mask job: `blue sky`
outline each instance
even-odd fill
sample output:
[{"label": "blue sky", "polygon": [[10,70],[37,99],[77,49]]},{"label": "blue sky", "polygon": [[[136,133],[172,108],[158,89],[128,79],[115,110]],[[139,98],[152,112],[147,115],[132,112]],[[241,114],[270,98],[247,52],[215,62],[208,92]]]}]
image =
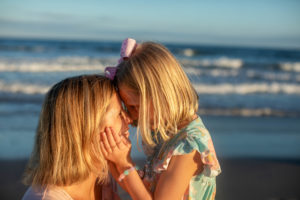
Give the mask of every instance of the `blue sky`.
[{"label": "blue sky", "polygon": [[164,42],[172,42],[219,45],[226,45],[300,48],[300,1],[296,0],[189,0],[182,1],[158,0],[147,1],[143,0],[124,1],[108,0],[39,0],[0,0],[0,36],[8,37],[53,38],[95,40],[121,40],[126,37],[131,37],[141,40],[154,40]]}]

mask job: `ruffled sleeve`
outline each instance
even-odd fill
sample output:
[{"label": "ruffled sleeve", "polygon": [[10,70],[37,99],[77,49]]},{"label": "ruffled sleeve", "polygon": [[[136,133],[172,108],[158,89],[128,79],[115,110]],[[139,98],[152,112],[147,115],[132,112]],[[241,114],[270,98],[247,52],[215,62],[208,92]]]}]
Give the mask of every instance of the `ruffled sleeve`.
[{"label": "ruffled sleeve", "polygon": [[215,151],[212,140],[209,133],[205,127],[201,125],[203,123],[195,123],[198,121],[194,121],[192,125],[190,125],[175,136],[166,144],[165,150],[160,157],[156,162],[154,166],[154,170],[157,174],[167,169],[172,156],[188,154],[195,150],[201,155],[201,160],[204,165],[204,169],[201,173],[208,177],[214,177],[218,175],[221,171],[220,167]]}]

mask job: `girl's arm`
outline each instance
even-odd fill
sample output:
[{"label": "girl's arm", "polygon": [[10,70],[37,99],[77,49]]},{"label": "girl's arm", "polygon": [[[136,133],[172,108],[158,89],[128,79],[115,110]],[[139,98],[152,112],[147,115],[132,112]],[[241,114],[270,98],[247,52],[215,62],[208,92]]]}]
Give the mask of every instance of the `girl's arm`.
[{"label": "girl's arm", "polygon": [[[122,136],[121,137],[117,134],[110,128],[105,128],[105,132],[101,132],[101,145],[102,151],[106,159],[114,163],[118,172],[113,174],[122,174],[126,170],[134,166],[134,164],[131,159],[130,155],[131,145],[130,141],[126,138]],[[132,170],[121,182],[117,179],[120,177],[115,177],[117,181],[128,192],[133,199],[152,199],[150,192],[146,188],[143,183],[136,170]],[[129,180],[124,180],[130,176]]]},{"label": "girl's arm", "polygon": [[187,188],[192,177],[193,176],[199,173],[203,170],[203,167],[200,154],[196,150],[188,154],[175,156],[172,157],[168,166],[167,170],[161,173],[160,177],[156,186],[154,195],[154,199],[182,199],[183,196]]},{"label": "girl's arm", "polygon": [[[188,154],[176,156],[173,156],[171,160],[167,170],[161,173],[160,177],[156,186],[154,194],[152,194],[147,190],[138,174],[135,170],[131,171],[122,181],[126,187],[130,195],[134,200],[139,199],[162,199],[166,200],[171,199],[181,199],[185,192],[193,175],[202,171],[202,164],[200,154],[195,151]],[[102,150],[107,158],[116,164],[118,171],[121,173],[133,166],[133,164],[129,155],[130,151],[126,151],[126,143],[122,144],[123,143],[118,144],[121,138],[116,134],[111,130],[106,130],[106,135],[104,132],[102,135]]]},{"label": "girl's arm", "polygon": [[126,185],[124,185],[124,183],[118,181],[118,176],[119,178],[120,174],[117,168],[116,167],[116,166],[113,162],[109,161],[108,162],[109,170],[111,174],[113,177],[122,188],[126,191],[127,191]]}]

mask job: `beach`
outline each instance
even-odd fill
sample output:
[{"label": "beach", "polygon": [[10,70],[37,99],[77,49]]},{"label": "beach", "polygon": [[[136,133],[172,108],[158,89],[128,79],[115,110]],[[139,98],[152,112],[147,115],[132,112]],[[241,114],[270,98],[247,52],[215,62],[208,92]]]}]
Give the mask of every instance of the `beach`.
[{"label": "beach", "polygon": [[[217,200],[281,200],[291,200],[300,199],[299,181],[300,179],[299,132],[298,118],[263,117],[217,116],[203,116],[202,119],[211,133],[222,170],[222,172],[217,178]],[[20,199],[27,188],[21,182],[21,178],[28,158],[18,159],[0,159],[0,199],[10,199],[8,200]],[[142,152],[137,150],[135,135],[135,129],[131,129],[131,140],[133,145],[132,152],[133,159],[138,166],[142,166],[145,160]],[[121,199],[130,199],[124,191],[120,191]]]},{"label": "beach", "polygon": [[[300,161],[300,51],[293,49],[192,45],[188,44],[171,44],[165,44],[179,61],[199,96],[199,114],[210,133],[223,171],[217,178],[217,200],[231,200],[264,199],[268,200],[299,199]],[[21,177],[33,147],[35,133],[42,104],[45,94],[55,83],[67,77],[85,74],[103,73],[106,66],[114,66],[119,58],[120,42],[112,41],[88,41],[21,39],[0,38],[0,192],[0,199],[20,199],[27,188],[21,183]],[[135,129],[130,129],[130,138],[133,144],[132,151],[132,157],[141,166],[145,156],[136,147],[136,140]],[[122,199],[128,199],[128,195],[121,191]]]},{"label": "beach", "polygon": [[[220,163],[222,167],[222,172],[217,179],[217,191],[216,200],[293,200],[300,199],[299,181],[300,179],[300,160],[251,159],[220,159]],[[26,160],[0,160],[0,199],[5,200],[14,200],[21,199],[27,188],[21,183],[21,178],[23,170],[26,164]],[[128,199],[128,196],[123,194],[120,199]]]}]

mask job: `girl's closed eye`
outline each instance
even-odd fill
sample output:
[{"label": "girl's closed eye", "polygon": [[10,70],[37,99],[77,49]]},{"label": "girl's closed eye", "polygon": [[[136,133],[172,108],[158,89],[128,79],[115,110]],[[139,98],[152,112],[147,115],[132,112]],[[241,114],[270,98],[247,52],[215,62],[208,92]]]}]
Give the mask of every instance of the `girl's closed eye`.
[{"label": "girl's closed eye", "polygon": [[135,106],[129,106],[129,110],[132,110],[136,111],[137,109],[137,107]]}]

